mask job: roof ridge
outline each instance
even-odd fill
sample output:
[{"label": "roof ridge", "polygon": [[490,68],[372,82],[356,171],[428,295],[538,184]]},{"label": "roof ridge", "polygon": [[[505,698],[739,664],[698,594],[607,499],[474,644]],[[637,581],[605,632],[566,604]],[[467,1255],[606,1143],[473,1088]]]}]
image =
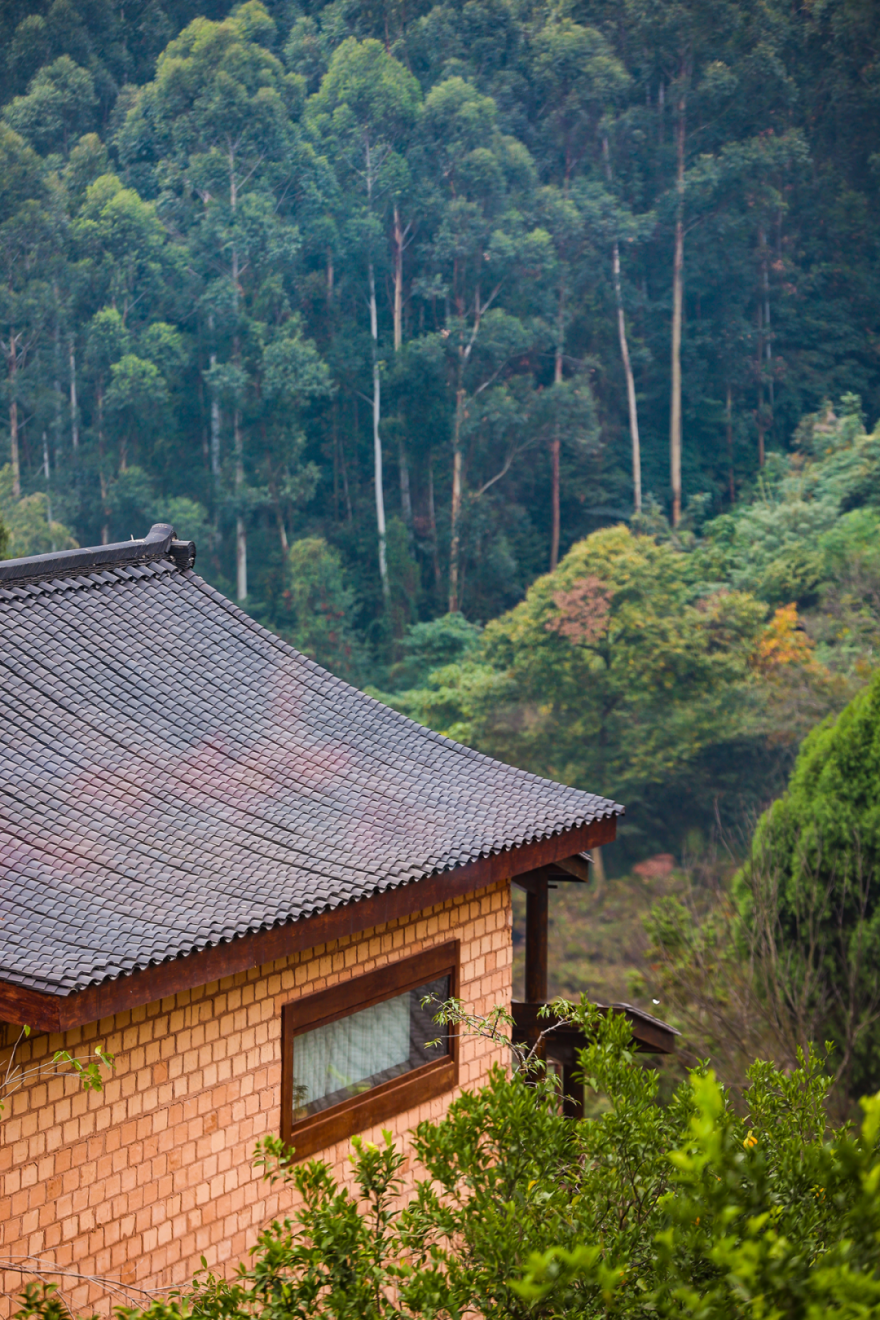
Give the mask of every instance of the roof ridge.
[{"label": "roof ridge", "polygon": [[145,564],[160,559],[170,558],[180,570],[192,568],[195,561],[196,549],[194,542],[178,540],[172,524],[157,523],[152,526],[146,537],[136,540],[50,553],[0,561],[0,584],[32,582],[92,572],[112,567]]}]

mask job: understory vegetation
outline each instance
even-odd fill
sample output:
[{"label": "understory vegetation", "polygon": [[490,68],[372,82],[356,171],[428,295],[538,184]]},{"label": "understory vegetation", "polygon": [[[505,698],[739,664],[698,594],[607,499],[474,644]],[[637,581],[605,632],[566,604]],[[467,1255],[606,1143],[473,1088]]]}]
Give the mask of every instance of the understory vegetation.
[{"label": "understory vegetation", "polygon": [[791,454],[772,454],[753,489],[730,513],[673,529],[655,506],[632,523],[599,530],[571,548],[554,573],[536,579],[519,605],[480,629],[456,615],[413,627],[404,639],[402,660],[390,672],[392,690],[378,694],[424,724],[537,773],[616,798],[628,807],[612,862],[618,874],[653,852],[668,850],[677,857],[703,850],[719,827],[729,836],[749,830],[766,802],[782,791],[803,737],[824,718],[837,713],[862,688],[875,668],[880,621],[880,432],[866,433],[856,399],[848,398],[837,415],[830,407],[802,422]]}]

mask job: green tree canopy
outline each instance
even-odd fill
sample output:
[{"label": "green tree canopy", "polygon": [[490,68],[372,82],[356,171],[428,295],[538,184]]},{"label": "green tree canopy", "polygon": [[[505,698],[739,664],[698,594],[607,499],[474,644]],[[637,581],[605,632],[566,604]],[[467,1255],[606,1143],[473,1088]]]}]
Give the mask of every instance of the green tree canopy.
[{"label": "green tree canopy", "polygon": [[876,788],[880,778],[880,674],[835,719],[826,721],[804,741],[786,793],[760,819],[746,864],[735,882],[744,923],[774,942],[780,990],[802,1034],[810,1030],[836,1043],[839,1058],[835,1061],[845,1087],[858,1094],[880,1086],[880,880],[880,805]]}]

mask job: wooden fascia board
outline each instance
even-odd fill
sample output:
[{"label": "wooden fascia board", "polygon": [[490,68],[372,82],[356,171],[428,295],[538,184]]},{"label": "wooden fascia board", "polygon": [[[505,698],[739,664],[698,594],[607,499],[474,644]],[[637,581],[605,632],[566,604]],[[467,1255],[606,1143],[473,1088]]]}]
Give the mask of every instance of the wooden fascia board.
[{"label": "wooden fascia board", "polygon": [[456,897],[594,847],[612,842],[616,836],[616,817],[610,816],[552,837],[487,857],[457,868],[377,894],[310,917],[229,941],[65,996],[44,993],[0,981],[0,1021],[31,1026],[34,1030],[56,1032],[95,1022],[265,964],[295,952],[306,950],[419,912]]}]

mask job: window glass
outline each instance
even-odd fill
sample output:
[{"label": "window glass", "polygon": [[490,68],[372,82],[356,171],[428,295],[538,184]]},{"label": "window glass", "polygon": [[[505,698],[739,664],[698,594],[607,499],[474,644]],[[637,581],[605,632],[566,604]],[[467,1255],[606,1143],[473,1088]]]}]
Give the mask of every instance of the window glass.
[{"label": "window glass", "polygon": [[[357,1012],[345,1018],[296,1036],[293,1041],[293,1073],[294,1121],[299,1121],[450,1053],[448,1030],[433,1021],[438,1005],[450,996],[450,977],[443,976],[415,989]],[[433,1002],[423,1008],[421,1001],[430,995]]]}]

